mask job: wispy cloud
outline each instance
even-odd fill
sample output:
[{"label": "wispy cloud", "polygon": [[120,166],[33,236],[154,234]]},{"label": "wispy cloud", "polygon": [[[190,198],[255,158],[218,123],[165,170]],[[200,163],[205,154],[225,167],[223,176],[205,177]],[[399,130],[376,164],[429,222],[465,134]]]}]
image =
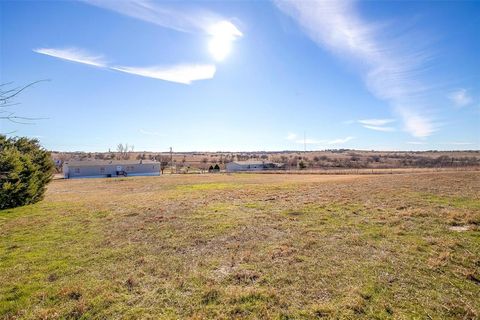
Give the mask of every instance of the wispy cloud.
[{"label": "wispy cloud", "polygon": [[464,107],[470,105],[473,101],[472,97],[469,95],[466,89],[458,89],[458,90],[451,92],[448,96],[448,97],[453,103],[456,107]]},{"label": "wispy cloud", "polygon": [[216,69],[215,65],[205,64],[207,65],[198,65],[180,64],[182,65],[145,67],[131,67],[123,66],[111,67],[111,69],[131,74],[178,83],[187,84],[191,84],[191,82],[198,80],[212,79],[215,75]]},{"label": "wispy cloud", "polygon": [[435,123],[423,111],[427,108],[421,97],[430,89],[419,81],[423,66],[431,58],[426,50],[420,49],[409,46],[410,51],[402,45],[403,41],[395,41],[395,38],[386,36],[382,31],[387,29],[386,24],[382,26],[368,23],[361,17],[353,1],[300,1],[289,0],[275,2],[278,8],[286,14],[292,17],[300,24],[311,39],[321,46],[341,56],[354,61],[358,64],[366,85],[371,92],[379,98],[388,102],[403,120],[405,130],[415,137],[423,137],[431,135],[436,129]]},{"label": "wispy cloud", "polygon": [[408,119],[408,121],[405,121],[405,127],[406,131],[411,132],[417,138],[422,138],[427,137],[434,133],[434,132],[438,130],[439,123],[434,123],[428,119],[418,114],[414,111],[410,110],[406,108],[397,108],[397,112],[405,119]]},{"label": "wispy cloud", "polygon": [[364,125],[379,126],[383,126],[387,124],[391,123],[395,121],[394,119],[366,119],[362,120],[358,120],[359,123]]},{"label": "wispy cloud", "polygon": [[124,15],[178,31],[192,33],[199,33],[197,32],[207,33],[209,26],[222,19],[221,17],[212,12],[190,6],[179,6],[178,2],[175,6],[170,5],[174,2],[166,2],[160,3],[147,0],[130,0],[126,1],[122,0],[83,0],[85,3],[115,12]]},{"label": "wispy cloud", "polygon": [[37,48],[32,51],[42,54],[69,61],[85,64],[98,67],[106,67],[107,62],[103,56],[90,53],[85,50],[77,48]]},{"label": "wispy cloud", "polygon": [[361,124],[364,128],[377,131],[386,132],[390,132],[395,131],[395,128],[391,127],[385,125],[395,122],[395,119],[366,119],[362,120],[358,120],[357,122]]},{"label": "wispy cloud", "polygon": [[193,81],[211,79],[215,76],[216,66],[211,64],[182,64],[166,66],[142,67],[116,66],[112,66],[108,65],[103,55],[94,55],[82,49],[74,48],[65,49],[45,48],[32,50],[35,52],[51,56],[57,58],[70,61],[118,71],[141,76],[167,81],[184,84],[191,84]]},{"label": "wispy cloud", "polygon": [[205,34],[210,36],[209,48],[215,59],[222,60],[229,52],[233,41],[243,36],[242,33],[233,22],[213,12],[207,10],[184,5],[178,2],[174,5],[170,2],[156,2],[148,0],[111,1],[105,0],[83,0],[85,3],[116,12],[120,14],[158,25],[162,27],[172,29],[180,32]]},{"label": "wispy cloud", "polygon": [[378,126],[368,125],[363,125],[364,128],[376,131],[387,132],[391,132],[395,131],[395,128],[391,127]]},{"label": "wispy cloud", "polygon": [[173,5],[174,2],[156,2],[149,0],[110,1],[106,0],[83,0],[85,3],[116,12],[120,14],[158,25],[162,27],[182,32],[191,33],[197,33],[210,36],[210,40],[208,46],[211,53],[216,60],[222,60],[227,56],[231,49],[232,43],[237,39],[244,35],[233,22],[213,12],[177,2]]},{"label": "wispy cloud", "polygon": [[[186,6],[181,3],[160,3],[149,0],[130,0],[126,1],[102,0],[82,0],[86,3],[167,28],[182,32],[195,33],[200,33],[210,37],[209,48],[215,59],[221,60],[229,53],[233,41],[243,36],[242,32],[230,21],[212,12],[190,6]],[[126,73],[183,84],[189,84],[198,80],[212,79],[216,72],[216,66],[212,64],[199,64],[191,63],[162,66],[154,66],[142,67],[107,64],[103,56],[91,54],[84,50],[76,48],[59,49],[53,48],[34,49],[35,52],[74,62],[106,68]]]}]

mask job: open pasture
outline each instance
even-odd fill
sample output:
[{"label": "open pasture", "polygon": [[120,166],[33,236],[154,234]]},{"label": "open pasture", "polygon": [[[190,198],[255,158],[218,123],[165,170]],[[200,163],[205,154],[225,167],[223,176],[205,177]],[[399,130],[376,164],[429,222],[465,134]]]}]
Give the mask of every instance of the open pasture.
[{"label": "open pasture", "polygon": [[480,172],[450,172],[355,176],[256,174],[182,175],[107,179],[57,180],[50,184],[46,199],[35,205],[0,211],[0,319],[174,319],[192,318],[311,319],[319,318],[372,319],[479,319],[480,309]]}]

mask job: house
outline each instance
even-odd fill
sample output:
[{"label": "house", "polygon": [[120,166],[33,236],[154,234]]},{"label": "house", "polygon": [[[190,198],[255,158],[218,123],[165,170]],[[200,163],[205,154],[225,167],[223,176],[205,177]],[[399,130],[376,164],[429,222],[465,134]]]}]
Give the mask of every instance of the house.
[{"label": "house", "polygon": [[226,172],[252,171],[276,170],[284,169],[284,164],[270,162],[266,161],[249,160],[247,161],[237,161],[231,162],[226,164]]},{"label": "house", "polygon": [[64,178],[80,178],[103,177],[132,176],[160,175],[160,163],[155,161],[137,160],[133,161],[123,160],[89,160],[77,161],[71,160],[73,161],[68,161],[63,164],[63,168]]}]

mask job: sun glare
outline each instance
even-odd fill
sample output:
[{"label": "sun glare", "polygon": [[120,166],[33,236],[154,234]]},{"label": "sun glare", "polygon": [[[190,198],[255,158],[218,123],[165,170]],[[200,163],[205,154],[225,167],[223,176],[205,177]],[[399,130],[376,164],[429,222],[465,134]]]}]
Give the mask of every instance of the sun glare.
[{"label": "sun glare", "polygon": [[218,37],[215,37],[210,40],[209,45],[209,50],[212,55],[215,59],[220,61],[225,59],[226,56],[230,53],[232,45],[230,39],[226,39]]},{"label": "sun glare", "polygon": [[224,60],[228,56],[231,51],[232,47],[232,42],[237,38],[242,36],[242,33],[230,22],[225,20],[217,23],[211,26],[209,30],[209,33],[212,37],[209,42],[208,47],[210,52],[214,58],[219,61]]}]

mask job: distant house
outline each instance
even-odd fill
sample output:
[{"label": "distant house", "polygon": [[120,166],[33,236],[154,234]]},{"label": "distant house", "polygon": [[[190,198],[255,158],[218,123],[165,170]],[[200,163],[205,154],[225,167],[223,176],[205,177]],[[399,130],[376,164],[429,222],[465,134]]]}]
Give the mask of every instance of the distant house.
[{"label": "distant house", "polygon": [[109,161],[101,160],[84,160],[82,161],[68,161],[63,164],[63,172],[65,178],[79,178],[102,177],[133,176],[160,175],[160,162],[142,160],[128,161],[119,161],[113,160]]},{"label": "distant house", "polygon": [[251,160],[247,161],[237,161],[231,162],[226,164],[226,171],[229,172],[252,171],[275,170],[280,170],[285,168],[284,164],[276,163],[265,161],[258,161]]}]

